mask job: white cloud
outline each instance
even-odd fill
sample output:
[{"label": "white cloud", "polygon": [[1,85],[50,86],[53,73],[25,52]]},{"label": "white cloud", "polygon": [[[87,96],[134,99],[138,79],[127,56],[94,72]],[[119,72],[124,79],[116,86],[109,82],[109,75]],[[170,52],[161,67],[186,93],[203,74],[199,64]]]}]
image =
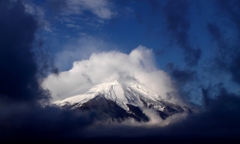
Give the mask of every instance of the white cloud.
[{"label": "white cloud", "polygon": [[82,29],[82,27],[78,25],[73,24],[69,23],[71,24],[66,24],[67,27],[72,28],[78,29]]},{"label": "white cloud", "polygon": [[55,59],[55,63],[57,67],[61,69],[66,69],[64,70],[71,68],[72,65],[74,61],[76,61],[84,59],[88,59],[92,53],[97,53],[115,48],[116,50],[117,46],[111,43],[107,42],[104,41],[96,37],[90,36],[84,33],[79,34],[82,36],[76,40],[72,40],[63,46],[63,50],[56,54]]},{"label": "white cloud", "polygon": [[41,7],[31,3],[23,3],[23,4],[25,8],[26,13],[31,14],[29,15],[33,15],[37,17],[37,19],[39,26],[41,26],[44,30],[48,32],[52,32],[52,30],[50,24],[46,19],[46,17],[44,9]]},{"label": "white cloud", "polygon": [[84,12],[85,11],[89,11],[98,17],[102,19],[109,19],[113,17],[114,13],[111,9],[111,5],[109,1],[107,0],[67,0],[66,2],[68,10],[64,12],[68,14],[80,14]]},{"label": "white cloud", "polygon": [[[129,54],[125,54],[117,51],[94,53],[87,59],[79,61],[75,61],[72,68],[68,71],[64,71],[59,74],[59,76],[50,75],[44,82],[44,87],[49,89],[52,93],[53,101],[57,100],[62,99],[79,94],[87,90],[94,85],[100,84],[106,82],[110,82],[116,80],[123,81],[127,79],[132,78],[143,84],[150,89],[160,95],[164,98],[170,98],[166,93],[174,92],[174,88],[168,75],[164,71],[156,69],[154,58],[152,51],[143,46],[140,46],[135,49]],[[175,97],[172,97],[172,102],[176,101],[179,98]]]},{"label": "white cloud", "polygon": [[[120,123],[112,121],[111,121],[108,123],[112,126],[123,125],[129,126],[142,127],[142,126],[150,128],[163,127],[170,125],[177,122],[185,119],[188,115],[187,113],[179,113],[172,115],[168,117],[164,120],[160,118],[158,114],[154,110],[150,109],[143,109],[143,113],[148,116],[149,120],[148,122],[139,122],[132,118],[129,118],[125,120]],[[102,124],[104,124],[103,122]]]},{"label": "white cloud", "polygon": [[[55,18],[61,22],[64,22],[67,27],[72,28],[79,30],[83,28],[89,28],[87,27],[98,29],[102,27],[105,23],[105,20],[111,19],[115,14],[112,7],[112,3],[110,1],[106,0],[65,0],[63,5],[61,9],[60,15],[56,16]],[[25,8],[26,13],[33,15],[37,17],[38,23],[45,31],[53,33],[54,32],[54,27],[52,27],[51,23],[51,19],[46,14],[46,9],[40,6],[35,4],[28,1],[24,1],[23,4]],[[83,18],[80,16],[86,12],[94,14],[92,15],[94,16],[89,16],[85,18]],[[58,0],[56,0],[56,3],[58,3]],[[61,3],[60,0],[59,3]]]}]

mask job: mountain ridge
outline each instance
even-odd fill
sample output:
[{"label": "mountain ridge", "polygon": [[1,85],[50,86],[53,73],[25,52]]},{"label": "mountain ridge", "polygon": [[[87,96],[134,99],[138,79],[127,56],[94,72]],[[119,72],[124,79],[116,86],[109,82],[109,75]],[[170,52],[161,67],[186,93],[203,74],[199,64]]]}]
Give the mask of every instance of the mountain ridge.
[{"label": "mountain ridge", "polygon": [[102,118],[109,117],[113,119],[123,120],[130,117],[138,121],[148,121],[149,117],[143,111],[143,109],[150,109],[155,111],[160,118],[165,119],[168,117],[177,113],[182,113],[184,112],[189,113],[193,112],[186,106],[178,105],[164,99],[160,96],[155,93],[144,86],[136,82],[126,83],[121,82],[117,80],[116,81],[101,84],[94,86],[83,94],[78,95],[54,102],[55,105],[62,107],[81,110],[82,111],[88,111],[92,110],[97,111],[98,115]]}]

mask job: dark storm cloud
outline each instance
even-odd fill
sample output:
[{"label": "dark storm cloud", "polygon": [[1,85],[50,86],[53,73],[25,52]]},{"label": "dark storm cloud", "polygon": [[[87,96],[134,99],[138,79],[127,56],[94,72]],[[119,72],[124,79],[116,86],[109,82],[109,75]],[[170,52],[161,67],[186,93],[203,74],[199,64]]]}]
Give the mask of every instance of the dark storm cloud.
[{"label": "dark storm cloud", "polygon": [[209,23],[207,26],[207,28],[209,32],[213,37],[213,39],[219,42],[221,41],[221,35],[220,28],[216,25],[212,23]]},{"label": "dark storm cloud", "polygon": [[[187,0],[170,0],[162,1],[152,0],[150,1],[142,0],[136,1],[138,0],[134,1],[136,4],[135,12],[136,20],[141,24],[146,23],[148,27],[148,29],[152,29],[152,30],[157,32],[158,33],[163,33],[161,29],[159,32],[159,26],[161,26],[163,22],[159,21],[164,16],[166,20],[165,21],[167,31],[168,35],[168,39],[175,44],[175,43],[183,50],[184,54],[184,60],[188,66],[192,67],[197,65],[199,60],[200,60],[202,53],[200,48],[193,48],[191,43],[190,42],[190,37],[189,30],[191,26],[190,16],[189,9],[192,3],[191,3]],[[150,7],[150,11],[146,11],[146,7]],[[124,5],[125,5],[129,4],[125,2]]]},{"label": "dark storm cloud", "polygon": [[214,40],[217,44],[216,56],[221,57],[222,61],[227,61],[227,58],[231,56],[230,55],[233,51],[232,52],[233,48],[232,46],[234,46],[228,42],[230,41],[227,40],[227,36],[226,38],[223,33],[223,29],[222,29],[215,23],[208,23],[207,26],[208,31],[210,34],[213,41],[214,43]]},{"label": "dark storm cloud", "polygon": [[[187,119],[178,123],[174,124],[166,129],[176,129],[183,130],[183,135],[187,134],[188,136],[195,137],[209,137],[218,138],[220,137],[237,138],[240,131],[240,122],[239,124],[240,116],[237,114],[240,109],[240,98],[239,94],[231,93],[228,89],[224,88],[224,82],[212,86],[209,83],[209,86],[205,88],[201,86],[201,90],[203,98],[203,102],[202,109],[197,113],[188,117]],[[218,73],[225,72],[231,73],[232,80],[240,85],[240,75],[239,71],[240,53],[239,49],[240,45],[239,39],[240,33],[239,29],[240,15],[240,5],[239,1],[229,0],[221,0],[216,2],[220,12],[220,20],[227,21],[227,25],[222,26],[222,23],[211,22],[207,24],[207,29],[211,37],[212,42],[216,43],[215,55],[212,57],[214,61],[213,69],[210,70],[210,78],[214,72],[212,71],[218,71]],[[229,36],[226,32],[230,31],[229,30],[237,33],[238,34],[233,33]],[[185,82],[187,83],[191,82],[191,74],[184,73],[190,76],[190,80]],[[181,133],[179,130],[174,132]],[[184,78],[184,75],[180,76],[180,77]],[[209,66],[213,66],[210,63]],[[174,67],[170,65],[173,69]]]},{"label": "dark storm cloud", "polygon": [[35,36],[35,32],[38,30],[38,26],[36,20],[31,16],[26,13],[24,7],[20,1],[14,2],[10,2],[6,0],[0,1],[0,48],[0,97],[3,98],[20,101],[33,101],[41,99],[47,99],[48,97],[47,91],[45,91],[40,87],[36,76],[38,72],[38,68],[34,58],[33,48],[33,44]]},{"label": "dark storm cloud", "polygon": [[[233,81],[239,84],[240,84],[240,76],[238,63],[240,62],[240,49],[239,51],[240,43],[240,2],[235,0],[228,0],[230,1],[223,0],[219,0],[221,1],[216,1],[219,11],[221,11],[221,20],[226,21],[228,22],[227,26],[223,27],[216,23],[209,23],[207,26],[209,32],[213,40],[217,45],[217,49],[215,59],[215,63],[217,68],[225,71],[226,72],[230,73]],[[235,33],[231,34],[232,35],[227,35],[225,31],[229,31],[227,30],[234,30]]]},{"label": "dark storm cloud", "polygon": [[229,19],[230,20],[234,23],[235,27],[239,30],[237,31],[240,32],[240,1],[238,0],[216,0],[215,2],[217,3],[220,9],[223,13],[223,15],[227,16]]},{"label": "dark storm cloud", "polygon": [[63,139],[69,139],[75,136],[81,137],[82,130],[86,128],[90,124],[91,124],[93,119],[91,114],[77,113],[73,111],[69,110],[63,110],[53,106],[49,107],[49,106],[43,108],[39,106],[35,105],[30,105],[26,103],[17,104],[15,103],[7,104],[1,103],[0,110],[1,115],[0,116],[0,121],[1,119],[0,126],[1,130],[0,131],[0,136],[2,141],[15,141],[13,142],[22,141],[28,141],[32,140],[36,141],[47,140],[57,140],[59,141]]},{"label": "dark storm cloud", "polygon": [[[177,90],[178,88],[178,93],[179,93],[182,99],[185,103],[189,103],[189,99],[191,98],[190,92],[191,94],[192,89],[190,89],[184,90],[184,87],[188,84],[194,85],[193,84],[194,82],[199,81],[198,76],[198,75],[197,71],[189,69],[181,69],[176,66],[172,63],[168,63],[166,66],[166,69],[169,74],[171,77],[173,81],[176,88]],[[198,87],[196,84],[195,87]]]},{"label": "dark storm cloud", "polygon": [[[124,138],[134,138],[138,137],[145,138],[151,140],[164,140],[177,142],[179,140],[193,141],[198,142],[195,140],[217,140],[221,139],[230,140],[238,139],[239,134],[240,130],[240,124],[239,122],[240,118],[239,114],[240,106],[240,99],[239,95],[232,94],[227,92],[220,84],[218,88],[218,93],[215,93],[214,97],[210,96],[210,92],[216,88],[212,89],[214,87],[210,87],[206,89],[203,88],[203,91],[209,91],[205,94],[208,99],[208,105],[206,105],[201,109],[197,112],[189,116],[185,119],[169,125],[165,127],[142,127],[118,125],[106,126],[102,129],[98,130],[90,132],[93,137],[97,135],[100,136],[120,136]],[[232,139],[226,139],[230,137]],[[85,133],[88,134],[88,131]]]},{"label": "dark storm cloud", "polygon": [[64,110],[54,107],[45,106],[44,108],[37,103],[39,101],[48,101],[50,97],[49,93],[41,87],[41,80],[48,72],[52,72],[51,66],[48,61],[47,53],[42,50],[43,41],[36,41],[36,35],[38,30],[37,19],[33,16],[26,13],[24,7],[20,1],[13,2],[5,0],[1,0],[0,3],[0,76],[0,137],[2,141],[7,140],[25,140],[46,139],[63,138],[70,135],[74,132],[79,131],[90,123],[91,123],[93,119],[89,117],[91,115],[81,115],[69,110]]},{"label": "dark storm cloud", "polygon": [[[219,32],[219,36],[217,38],[215,32],[214,34],[210,32],[217,39],[215,39],[217,43],[221,53],[221,58],[223,57],[226,62],[225,63],[226,70],[230,72],[232,76],[232,80],[237,83],[240,84],[240,72],[239,74],[240,69],[238,65],[240,61],[240,48],[239,50],[240,44],[240,1],[236,0],[228,0],[230,1],[224,0],[219,0],[221,1],[216,1],[219,7],[218,8],[222,11],[221,16],[224,16],[229,23],[226,28],[233,29],[238,34],[234,35],[234,38],[228,37],[223,34],[223,32]],[[222,61],[218,59],[218,61],[222,62],[223,63]],[[230,43],[229,39],[231,39]]]},{"label": "dark storm cloud", "polygon": [[193,66],[197,65],[199,60],[201,57],[201,50],[198,48],[192,48],[190,43],[189,40],[190,18],[189,11],[189,7],[190,5],[187,0],[182,1],[174,0],[169,0],[164,8],[164,14],[166,18],[167,28],[167,29],[172,37],[173,42],[174,41],[183,49],[184,53],[184,59],[188,66]]},{"label": "dark storm cloud", "polygon": [[229,70],[232,75],[232,80],[237,83],[240,84],[240,70],[239,66],[240,60],[240,52],[238,51],[234,56],[233,54],[233,58],[229,68]]},{"label": "dark storm cloud", "polygon": [[48,92],[42,89],[39,83],[39,80],[50,71],[56,73],[57,73],[57,69],[53,65],[52,61],[49,61],[49,57],[46,57],[47,52],[42,49],[43,43],[42,39],[36,40],[35,35],[38,30],[39,26],[37,22],[37,19],[30,15],[25,12],[25,9],[21,2],[22,1],[11,2],[4,0],[0,2],[0,48],[0,97],[3,98],[19,101],[33,101],[43,99],[47,100],[49,96]]},{"label": "dark storm cloud", "polygon": [[207,89],[203,89],[203,94],[205,95],[205,99],[207,104],[202,111],[198,114],[194,116],[189,118],[188,120],[183,122],[190,132],[195,131],[193,130],[198,130],[198,132],[193,132],[196,134],[215,137],[214,136],[218,137],[222,136],[223,137],[237,137],[240,130],[240,126],[239,119],[240,121],[240,116],[237,114],[240,109],[240,99],[239,95],[237,95],[230,93],[224,88],[220,85],[217,85],[218,89],[217,87],[218,92],[214,92],[212,93],[216,93],[211,96],[211,94],[210,96],[211,90],[216,90],[216,88],[212,89],[209,86]]},{"label": "dark storm cloud", "polygon": [[[195,81],[197,78],[197,72],[192,70],[187,69],[183,70],[181,70],[171,66],[172,65],[174,64],[170,63],[167,66],[168,70],[169,69],[171,77],[180,85],[183,85],[192,81]],[[172,68],[169,68],[170,67]]]}]

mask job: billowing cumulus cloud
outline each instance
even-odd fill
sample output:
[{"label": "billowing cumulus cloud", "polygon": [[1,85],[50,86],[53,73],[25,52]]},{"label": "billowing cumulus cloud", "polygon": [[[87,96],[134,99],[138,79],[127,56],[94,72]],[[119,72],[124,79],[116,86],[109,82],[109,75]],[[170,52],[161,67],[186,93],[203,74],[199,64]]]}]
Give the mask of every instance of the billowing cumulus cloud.
[{"label": "billowing cumulus cloud", "polygon": [[113,48],[119,49],[117,48],[119,47],[114,44],[110,43],[98,38],[99,37],[90,36],[86,35],[85,37],[78,38],[75,42],[74,40],[66,44],[64,44],[63,49],[65,49],[59,52],[55,55],[55,62],[57,67],[62,70],[66,70],[71,68],[74,61],[77,61],[81,59],[88,59],[92,53],[98,53],[102,51],[113,50]]},{"label": "billowing cumulus cloud", "polygon": [[177,102],[177,97],[170,97],[171,93],[176,93],[172,84],[170,77],[163,71],[157,69],[152,51],[143,46],[140,46],[135,49],[129,54],[125,54],[117,51],[104,52],[98,53],[93,53],[88,59],[79,61],[75,61],[72,68],[68,71],[63,71],[57,76],[51,75],[46,79],[44,83],[44,87],[49,89],[52,94],[53,100],[57,100],[62,99],[79,94],[87,90],[94,85],[100,84],[106,82],[110,82],[116,80],[125,81],[129,80],[133,80],[139,82],[166,99],[170,99],[174,102]]}]

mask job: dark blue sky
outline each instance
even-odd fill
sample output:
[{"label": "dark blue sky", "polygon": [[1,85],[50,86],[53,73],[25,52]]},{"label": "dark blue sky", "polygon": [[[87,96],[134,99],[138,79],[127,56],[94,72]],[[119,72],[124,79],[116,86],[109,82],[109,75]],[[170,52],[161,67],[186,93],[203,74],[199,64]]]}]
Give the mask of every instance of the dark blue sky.
[{"label": "dark blue sky", "polygon": [[[73,62],[88,58],[93,53],[116,50],[123,53],[129,54],[132,50],[141,45],[151,49],[154,53],[158,68],[167,72],[171,75],[176,70],[186,75],[190,76],[186,71],[195,73],[195,80],[188,84],[194,87],[189,89],[195,89],[201,85],[205,87],[217,84],[222,83],[233,92],[239,91],[235,81],[232,81],[232,72],[225,68],[232,60],[228,58],[223,58],[223,55],[231,55],[231,50],[237,50],[238,44],[239,31],[237,31],[239,23],[238,18],[239,14],[237,1],[216,0],[212,1],[202,0],[196,1],[160,0],[151,0],[113,1],[101,0],[97,2],[93,1],[79,1],[75,0],[67,1],[56,1],[46,1],[26,2],[27,8],[34,15],[38,16],[42,29],[39,33],[44,42],[44,46],[50,48],[55,59],[56,66],[62,71],[71,69]],[[173,69],[169,71],[168,65],[173,65]],[[217,68],[222,68],[222,72],[217,72]],[[65,55],[66,51],[72,54]],[[193,95],[202,95],[195,92]],[[224,52],[220,49],[227,49]],[[216,70],[214,73],[211,69]],[[177,82],[177,79],[172,76]]]},{"label": "dark blue sky", "polygon": [[[184,68],[188,66],[197,68],[199,64],[204,64],[203,60],[208,59],[213,57],[216,48],[207,28],[208,24],[211,23],[221,26],[226,30],[227,25],[231,25],[227,19],[223,17],[224,13],[219,9],[218,2],[212,1],[183,1],[179,2],[171,1],[143,1],[101,1],[97,5],[109,11],[110,14],[106,16],[95,11],[94,9],[88,8],[92,3],[84,5],[79,4],[71,5],[70,2],[66,2],[61,5],[56,0],[49,4],[48,2],[44,1],[42,3],[38,2],[38,5],[45,15],[42,18],[46,24],[42,26],[49,31],[44,31],[42,35],[46,41],[46,46],[48,46],[56,53],[68,48],[62,46],[72,43],[82,38],[90,36],[108,43],[112,43],[118,47],[118,50],[125,53],[129,53],[135,48],[140,45],[142,45],[152,49],[156,55],[157,61],[161,69],[165,69],[166,64],[170,62],[178,65],[179,67]],[[109,49],[102,49],[108,51],[114,49],[114,47]],[[74,7],[79,5],[79,9]],[[78,60],[82,60],[80,56]],[[228,28],[228,33],[230,33]]]}]

